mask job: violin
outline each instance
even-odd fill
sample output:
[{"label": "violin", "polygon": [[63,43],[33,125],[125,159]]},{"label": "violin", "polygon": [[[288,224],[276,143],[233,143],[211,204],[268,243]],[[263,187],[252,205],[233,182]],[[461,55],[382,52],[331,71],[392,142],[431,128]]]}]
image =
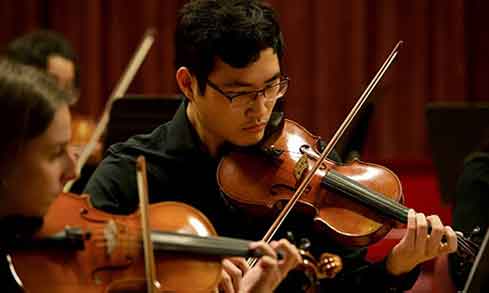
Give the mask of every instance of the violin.
[{"label": "violin", "polygon": [[[364,246],[369,245],[381,239],[398,223],[407,223],[408,208],[402,204],[404,198],[400,180],[394,173],[385,167],[356,160],[342,166],[327,158],[335,145],[397,54],[401,41],[396,46],[328,144],[324,147],[320,138],[312,134],[294,121],[284,120],[279,130],[266,137],[257,148],[235,150],[222,158],[219,164],[217,174],[219,186],[232,202],[255,216],[268,215],[278,210],[280,214],[262,239],[269,242],[292,209],[313,219],[314,223],[313,228],[319,235],[326,234],[331,238],[348,246]],[[478,245],[459,235],[457,239],[459,247],[458,252],[473,259],[477,252]]]},{"label": "violin", "polygon": [[[142,252],[140,216],[139,212],[126,216],[109,214],[90,207],[88,197],[63,192],[53,203],[49,209],[41,229],[27,245],[18,245],[11,253],[12,261],[16,271],[25,289],[37,292],[114,292],[144,287],[144,261]],[[261,256],[260,252],[248,249],[249,241],[216,236],[216,232],[209,220],[200,212],[185,204],[176,202],[164,202],[149,206],[151,238],[156,256],[156,264],[157,278],[165,290],[189,292],[201,291],[209,293],[219,280],[221,273],[221,259],[226,256],[257,257]]]},{"label": "violin", "polygon": [[[339,165],[327,158],[317,171],[308,187],[294,208],[299,211],[314,218],[315,226],[319,232],[327,233],[339,242],[349,246],[364,246],[375,242],[386,235],[393,223],[391,219],[406,221],[408,208],[402,207],[398,202],[403,200],[402,189],[398,177],[388,169],[378,165],[354,161],[345,165]],[[313,135],[294,121],[286,120],[278,138],[272,137],[258,150],[232,152],[221,160],[218,170],[218,180],[220,188],[232,201],[258,217],[269,214],[271,210],[281,210],[293,194],[302,179],[310,161],[315,161],[319,156],[320,137]]]}]

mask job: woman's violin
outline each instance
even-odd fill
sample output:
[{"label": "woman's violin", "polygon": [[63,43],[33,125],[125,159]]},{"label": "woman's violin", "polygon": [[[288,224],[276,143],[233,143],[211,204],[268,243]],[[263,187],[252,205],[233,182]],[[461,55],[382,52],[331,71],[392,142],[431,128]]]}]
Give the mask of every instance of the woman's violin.
[{"label": "woman's violin", "polygon": [[[214,228],[210,222],[202,213],[187,205],[176,202],[165,202],[152,205],[128,216],[108,214],[90,207],[88,196],[63,193],[53,202],[44,218],[44,223],[40,230],[33,238],[12,246],[16,249],[11,254],[16,271],[25,289],[39,292],[137,292],[146,291],[147,268],[145,240],[150,239],[151,245],[150,250],[156,252],[153,262],[152,269],[162,290],[185,292],[211,292],[221,277],[221,259],[226,256],[257,257],[261,256],[259,251],[249,249],[249,241],[231,238],[218,237]],[[138,188],[140,192],[148,188],[139,187],[139,178],[142,169],[138,167]],[[142,225],[147,222],[149,229]]]},{"label": "woman's violin", "polygon": [[[27,290],[35,288],[35,292],[114,292],[115,288],[140,288],[141,282],[136,280],[144,280],[144,261],[142,247],[140,217],[138,212],[128,216],[108,214],[90,207],[88,197],[63,193],[54,201],[47,214],[40,232],[35,235],[33,239],[21,244],[11,253],[16,272]],[[193,290],[204,291],[213,287],[220,277],[221,271],[221,258],[227,256],[258,257],[261,253],[248,249],[249,241],[216,236],[216,232],[209,220],[200,212],[189,206],[178,202],[165,202],[149,206],[151,238],[156,257],[157,280],[167,289],[188,292]]]}]

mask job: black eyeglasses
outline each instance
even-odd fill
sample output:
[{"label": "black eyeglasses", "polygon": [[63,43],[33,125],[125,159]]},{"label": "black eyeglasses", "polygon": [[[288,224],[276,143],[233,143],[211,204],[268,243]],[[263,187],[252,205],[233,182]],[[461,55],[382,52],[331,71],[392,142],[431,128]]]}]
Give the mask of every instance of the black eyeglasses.
[{"label": "black eyeglasses", "polygon": [[228,99],[231,103],[231,107],[236,109],[240,109],[252,106],[259,94],[263,95],[265,103],[273,102],[282,97],[286,93],[290,79],[285,75],[279,78],[281,79],[277,83],[269,85],[260,90],[247,92],[242,92],[230,95],[231,94],[227,94],[222,90],[215,84],[209,80],[207,80],[207,84],[212,88]]}]

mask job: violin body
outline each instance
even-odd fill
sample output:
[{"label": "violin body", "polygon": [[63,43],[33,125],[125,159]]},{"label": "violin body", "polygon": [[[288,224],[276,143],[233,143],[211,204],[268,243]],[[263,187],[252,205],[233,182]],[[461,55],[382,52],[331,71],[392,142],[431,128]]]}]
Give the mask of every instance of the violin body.
[{"label": "violin body", "polygon": [[[83,231],[83,248],[74,250],[68,249],[64,250],[56,249],[39,251],[35,249],[13,251],[12,256],[14,267],[26,290],[33,292],[145,292],[145,284],[144,259],[141,244],[139,214],[135,213],[128,216],[108,214],[90,207],[87,196],[79,196],[65,193],[60,195],[51,206],[44,220],[44,224],[41,230],[35,237],[41,237],[62,231],[66,226],[77,227]],[[156,265],[157,277],[163,291],[182,292],[210,292],[215,288],[221,273],[221,257],[186,256],[176,253],[156,253]],[[189,206],[174,202],[166,202],[150,206],[150,227],[159,231],[169,231],[208,236],[216,235],[214,228],[203,214]]]},{"label": "violin body", "polygon": [[[314,164],[320,152],[318,148],[319,137],[313,135],[297,123],[286,119],[282,130],[278,133],[271,135],[264,143],[262,147],[265,152],[256,152],[236,151],[223,158],[218,167],[218,180],[221,190],[236,204],[243,207],[256,216],[260,217],[271,214],[275,211],[282,209],[289,200],[306,173],[309,165]],[[327,233],[336,240],[350,246],[364,246],[378,241],[388,233],[395,222],[391,219],[370,206],[345,196],[335,188],[329,187],[326,179],[331,172],[338,173],[364,187],[377,192],[394,201],[399,202],[403,200],[402,188],[398,177],[388,169],[377,165],[355,161],[349,164],[341,165],[326,159],[314,176],[310,184],[293,209],[293,212],[305,213],[314,219],[315,229],[320,233]]]}]

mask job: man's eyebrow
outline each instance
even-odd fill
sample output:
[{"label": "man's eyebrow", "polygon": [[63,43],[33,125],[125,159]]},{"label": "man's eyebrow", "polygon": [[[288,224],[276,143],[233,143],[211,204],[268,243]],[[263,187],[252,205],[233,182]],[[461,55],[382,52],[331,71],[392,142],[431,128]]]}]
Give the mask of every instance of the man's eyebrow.
[{"label": "man's eyebrow", "polygon": [[[223,87],[250,87],[254,86],[253,84],[245,82],[239,81],[231,81],[233,82],[225,83],[224,82]],[[277,72],[270,78],[265,81],[265,83],[269,83],[275,80],[279,77],[281,76],[281,72]]]}]

